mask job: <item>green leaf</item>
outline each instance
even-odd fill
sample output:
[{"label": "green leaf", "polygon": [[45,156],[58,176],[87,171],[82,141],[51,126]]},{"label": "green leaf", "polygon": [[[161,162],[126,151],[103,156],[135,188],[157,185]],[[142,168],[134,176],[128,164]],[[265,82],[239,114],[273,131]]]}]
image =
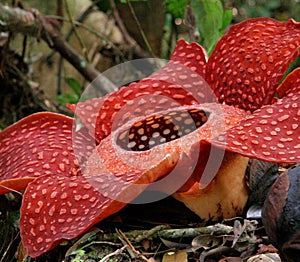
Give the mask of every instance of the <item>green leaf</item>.
[{"label": "green leaf", "polygon": [[173,15],[174,17],[179,18],[183,18],[184,16],[186,6],[188,2],[188,0],[166,0],[162,3],[166,6],[167,10],[167,12]]},{"label": "green leaf", "polygon": [[208,53],[210,55],[219,39],[223,34],[228,25],[230,24],[232,16],[232,11],[230,10],[224,11],[222,1],[218,0],[191,0],[191,6],[197,19],[197,23],[200,33],[201,40],[200,44],[204,46]]},{"label": "green leaf", "polygon": [[225,10],[223,14],[222,28],[221,26],[220,31],[220,32],[223,36],[225,30],[226,30],[231,23],[233,15],[232,9],[228,10]]},{"label": "green leaf", "polygon": [[74,104],[78,102],[79,96],[76,94],[75,94],[66,93],[62,94],[58,96],[57,95],[57,100],[61,105],[65,106],[67,103]]},{"label": "green leaf", "polygon": [[80,96],[82,92],[83,88],[80,83],[76,79],[69,77],[65,77],[64,79],[65,81],[68,85],[74,92],[77,96]]}]

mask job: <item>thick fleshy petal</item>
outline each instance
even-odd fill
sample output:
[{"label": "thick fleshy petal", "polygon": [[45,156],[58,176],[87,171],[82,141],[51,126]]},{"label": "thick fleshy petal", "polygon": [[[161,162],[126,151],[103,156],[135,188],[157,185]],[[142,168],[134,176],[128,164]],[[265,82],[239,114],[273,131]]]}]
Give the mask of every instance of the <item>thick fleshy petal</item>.
[{"label": "thick fleshy petal", "polygon": [[205,71],[206,63],[208,59],[208,56],[204,48],[199,45],[195,42],[189,44],[183,40],[179,40],[175,48],[171,57],[171,60],[175,62],[177,61],[179,62],[183,65],[188,67],[197,72],[200,76],[204,77],[205,75]]},{"label": "thick fleshy petal", "polygon": [[[165,170],[158,170],[155,165],[152,169],[145,171],[135,171],[124,173],[118,173],[105,177],[101,177],[106,181],[95,181],[101,186],[101,190],[95,188],[81,175],[69,177],[57,174],[53,174],[37,178],[29,184],[24,194],[21,210],[20,225],[22,241],[28,251],[28,255],[32,257],[37,257],[52,249],[56,246],[64,239],[73,239],[85,232],[95,224],[119,210],[136,197],[141,192],[144,190],[148,182],[152,182],[154,177],[158,177],[171,169],[176,162],[176,152],[172,155],[166,156],[158,163],[164,166]],[[145,182],[145,186],[134,187],[132,183]],[[120,176],[124,182],[119,183]],[[118,201],[118,197],[124,201]]]},{"label": "thick fleshy petal", "polygon": [[80,127],[79,129],[74,120],[73,124],[72,135],[73,149],[77,162],[78,166],[82,166],[92,153],[94,150],[96,146],[96,141],[90,136],[89,131],[86,127]]},{"label": "thick fleshy petal", "polygon": [[50,174],[55,170],[57,174],[62,174],[69,175],[76,172],[75,158],[72,147],[72,129],[73,119],[59,114],[45,112],[41,112],[26,117],[4,130],[0,134],[0,193],[2,194],[11,191],[8,189],[19,190],[25,189],[27,183],[37,177]]},{"label": "thick fleshy petal", "polygon": [[199,144],[200,141],[214,138],[236,125],[248,114],[244,111],[230,106],[213,103],[208,103],[200,105],[192,105],[173,108],[155,113],[150,115],[138,117],[132,119],[122,126],[115,130],[97,146],[98,158],[91,161],[91,156],[84,167],[88,175],[95,172],[91,166],[98,166],[98,170],[93,176],[106,174],[105,169],[110,173],[130,172],[139,168],[149,169],[157,163],[165,156],[173,152],[185,152],[186,156],[190,156],[191,147],[195,144]]},{"label": "thick fleshy petal", "polygon": [[[207,196],[199,207],[198,196],[202,196],[208,190],[216,197],[216,182],[227,180],[225,173],[219,174],[215,159],[208,166],[215,170],[205,170],[210,160],[210,149],[218,151],[221,156],[220,163],[228,172],[232,159],[240,162],[241,155],[276,162],[300,162],[299,116],[300,87],[296,73],[292,73],[278,89],[279,101],[256,110],[260,106],[271,102],[277,85],[289,63],[299,54],[299,24],[292,21],[281,23],[271,19],[251,19],[232,28],[221,40],[207,65],[204,51],[196,44],[189,45],[183,41],[179,41],[171,60],[164,68],[137,83],[133,83],[103,98],[96,98],[71,107],[77,114],[87,129],[82,129],[72,139],[71,128],[73,120],[64,116],[50,113],[37,114],[0,133],[0,174],[5,182],[17,185],[14,189],[24,189],[27,183],[35,178],[27,187],[23,200],[20,223],[22,239],[31,256],[36,257],[55,247],[61,240],[75,238],[100,221],[119,210],[147,188],[170,193],[175,189],[177,197],[198,214],[214,218],[219,215],[215,209],[231,187],[224,183],[219,183],[224,194],[214,198],[214,207],[208,215],[204,206],[212,199]],[[243,189],[243,198],[232,206],[232,201],[225,201],[221,214],[232,215],[243,206],[247,195],[244,185],[235,189],[231,197],[236,198],[235,193]],[[206,77],[221,101],[253,111],[250,117],[244,110],[223,104],[212,103],[214,96],[202,77],[207,69]],[[225,162],[221,160],[223,152],[210,144],[239,154],[226,153]],[[237,167],[241,170],[237,184],[244,181],[244,169]],[[213,178],[218,177],[207,188],[203,189]],[[88,133],[96,137],[97,146]],[[244,168],[248,159],[242,158]],[[196,203],[197,207],[190,203],[191,199]],[[81,173],[75,162],[79,162]]]},{"label": "thick fleshy petal", "polygon": [[[131,118],[152,113],[156,111],[166,110],[171,107],[176,107],[180,105],[184,105],[197,104],[205,102],[212,102],[216,100],[211,90],[202,77],[205,70],[206,56],[203,49],[197,43],[188,44],[181,39],[176,47],[169,63],[160,70],[154,73],[147,78],[124,87],[117,91],[102,98],[95,98],[85,102],[69,106],[81,120],[85,126],[87,126],[98,142],[110,134],[114,122],[117,123],[115,128],[120,126]],[[127,111],[120,116],[116,122],[115,117],[120,110]]]},{"label": "thick fleshy petal", "polygon": [[[265,106],[255,111],[252,115],[247,117],[237,126],[229,130],[226,135],[218,137],[216,141],[212,141],[213,144],[220,146],[229,150],[251,158],[260,159],[264,161],[294,163],[300,161],[300,82],[294,79],[300,79],[300,69],[295,69],[286,79],[279,94],[286,94],[283,98],[277,100],[274,104]],[[288,87],[290,82],[290,90]]]},{"label": "thick fleshy petal", "polygon": [[[193,187],[193,193],[200,195],[208,190],[199,189],[199,180],[203,189],[213,180],[223,162],[224,150],[219,150],[218,154],[209,147],[202,146],[200,142],[217,136],[239,123],[247,114],[241,109],[215,103],[207,103],[207,104],[178,107],[143,117],[135,118],[111,133],[111,135],[102,140],[97,147],[97,154],[93,154],[85,164],[83,174],[92,185],[102,191],[102,187],[108,187],[107,182],[113,174],[125,172],[130,173],[134,170],[150,170],[155,166],[158,173],[165,172],[164,176],[159,181],[156,173],[144,180],[145,185],[137,184],[136,188],[148,186],[149,190],[159,191],[169,195],[180,190],[180,200],[186,203],[186,195],[190,195],[189,189]],[[232,199],[224,206],[218,207],[219,200],[216,196],[208,214],[203,206],[192,207],[193,211],[205,218],[216,219],[223,213],[227,215],[241,210],[241,205],[238,209],[236,205],[227,205]],[[175,153],[179,154],[178,160],[168,172],[160,160],[169,155]],[[125,175],[111,185],[117,185],[128,181]],[[155,196],[148,199],[142,201],[155,201]],[[208,189],[214,195],[214,185]],[[238,177],[244,182],[244,174]],[[150,185],[151,180],[156,182]],[[239,204],[244,202],[240,200]]]},{"label": "thick fleshy petal", "polygon": [[279,98],[282,98],[291,92],[293,92],[296,90],[293,90],[299,88],[300,84],[300,68],[297,68],[288,75],[277,89],[277,93]]},{"label": "thick fleshy petal", "polygon": [[214,91],[220,102],[239,107],[248,110],[253,111],[271,102],[278,85],[289,65],[299,54],[300,46],[300,24],[291,19],[287,22],[281,22],[268,18],[256,18],[249,19],[236,25],[231,26],[229,32],[220,39],[207,64],[206,80]]},{"label": "thick fleshy petal", "polygon": [[173,65],[171,63],[180,64],[196,72],[200,76],[204,78],[206,71],[206,65],[208,58],[207,54],[203,47],[201,47],[198,43],[194,42],[190,43],[190,44],[183,40],[179,40],[174,50],[170,59],[170,63],[165,67],[151,75],[149,78],[167,80],[162,77],[168,77],[168,80],[171,76],[174,78],[168,82],[176,83],[181,80],[185,80],[184,76],[180,76],[181,73],[179,67],[177,70],[180,74],[171,74],[174,72],[168,72],[172,70],[168,67]]},{"label": "thick fleshy petal", "polygon": [[47,176],[39,177],[29,184],[24,194],[21,209],[20,226],[23,245],[28,249],[29,256],[36,257],[41,255],[55,246],[64,238],[69,239],[77,236],[77,232],[84,232],[92,222],[98,209],[101,210],[107,203],[86,181],[79,176],[68,177],[63,175],[55,174],[51,174]]}]

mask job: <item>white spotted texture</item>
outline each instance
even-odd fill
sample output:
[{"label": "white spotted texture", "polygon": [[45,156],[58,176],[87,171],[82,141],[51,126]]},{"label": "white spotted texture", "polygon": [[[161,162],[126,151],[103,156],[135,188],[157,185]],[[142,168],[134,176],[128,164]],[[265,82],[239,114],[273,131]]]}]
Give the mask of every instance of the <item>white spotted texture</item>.
[{"label": "white spotted texture", "polygon": [[[162,161],[167,155],[177,154],[186,156],[184,167],[189,166],[190,161],[197,162],[199,157],[195,156],[193,160],[194,151],[193,146],[197,147],[202,140],[212,139],[226,130],[238,124],[247,114],[243,110],[225,105],[221,105],[214,103],[206,103],[208,104],[185,106],[151,115],[146,118],[134,118],[126,124],[114,131],[107,137],[101,141],[97,147],[97,152],[93,153],[85,164],[83,175],[88,178],[91,182],[100,184],[96,187],[104,191],[112,185],[118,185],[122,186],[124,181],[131,183],[135,183],[137,178],[135,172],[142,173],[156,168],[156,172],[151,172],[151,176],[140,176],[139,181],[144,180],[146,185],[168,174],[168,169]],[[187,114],[192,113],[190,118],[184,116],[185,120],[190,120],[194,121],[194,127],[190,124],[186,125],[182,122],[179,129],[182,133],[175,133],[174,130],[166,132],[166,136],[156,130],[156,124],[164,122],[165,125],[169,119],[174,125],[168,122],[168,128],[162,129],[164,126],[160,129],[161,132],[166,131],[170,128],[178,128],[180,122],[183,118],[182,114]],[[120,181],[110,180],[114,177],[110,174],[121,174]],[[150,146],[148,150],[138,147],[141,145]],[[150,144],[154,141],[153,137],[158,138],[157,143]],[[194,131],[190,130],[185,133],[188,127],[193,127]],[[122,144],[127,140],[132,145]],[[199,155],[204,155],[207,153],[200,151]],[[120,192],[125,189],[118,187]],[[139,128],[144,122],[144,128]],[[161,142],[160,138],[167,138]],[[197,174],[201,176],[200,170]],[[165,141],[170,139],[170,143]],[[175,162],[172,167],[176,166]],[[152,124],[148,123],[151,120]],[[160,118],[164,116],[167,118]],[[128,139],[130,136],[132,140]]]},{"label": "white spotted texture", "polygon": [[[155,171],[153,176],[143,169],[137,170],[129,170],[127,173],[124,169],[119,172],[107,173],[106,169],[102,169],[102,175],[95,183],[99,187],[95,188],[78,171],[78,176],[67,176],[55,173],[55,171],[48,175],[40,177],[29,183],[24,195],[21,209],[20,226],[23,245],[27,248],[28,254],[32,257],[37,257],[52,249],[56,246],[64,239],[72,239],[78,237],[98,222],[118,211],[131,201],[147,187],[147,185],[137,188],[135,187],[131,188],[131,183],[141,182],[144,183],[151,183],[156,179],[155,175],[159,177],[172,169],[176,163],[173,159],[169,160],[166,156],[162,163],[164,168]],[[94,172],[98,173],[101,168],[98,157],[98,152],[96,149],[91,156],[89,168],[91,169],[90,174]],[[122,202],[115,200],[121,193],[126,195],[126,201]],[[92,166],[94,157],[96,160],[96,166]]]},{"label": "white spotted texture", "polygon": [[205,71],[206,63],[208,58],[205,50],[195,42],[188,44],[183,40],[179,40],[174,50],[172,55],[171,60],[175,62],[178,62],[183,65],[192,69],[198,74],[203,77],[205,76]]},{"label": "white spotted texture", "polygon": [[[117,113],[126,105],[127,115],[117,121],[119,126],[129,120],[131,115],[137,116],[146,111],[145,115],[157,111],[178,106],[165,101],[165,97],[171,98],[181,105],[198,104],[215,100],[207,86],[203,81],[203,77],[207,81],[220,102],[247,110],[253,111],[264,105],[271,103],[278,84],[289,65],[299,54],[300,38],[300,24],[293,21],[281,22],[268,18],[254,18],[233,26],[227,34],[221,38],[210,58],[206,61],[205,51],[196,43],[188,44],[184,41],[180,40],[174,51],[170,61],[167,65],[147,78],[132,84],[102,98],[98,98],[76,105],[69,105],[72,110],[76,109],[76,113],[85,125],[90,129],[92,134],[96,134],[96,140],[99,142],[111,132],[113,122]],[[142,107],[139,103],[132,102],[135,98],[148,95],[159,95],[164,97],[145,102]]]},{"label": "white spotted texture", "polygon": [[108,135],[109,135],[112,129],[112,125],[118,112],[122,109],[127,112],[122,113],[122,117],[116,121],[117,125],[113,128],[120,126],[134,116],[146,115],[158,111],[164,110],[181,105],[189,105],[215,101],[215,98],[210,89],[203,78],[205,70],[206,56],[204,49],[195,43],[191,44],[187,44],[184,40],[180,40],[174,51],[169,63],[160,70],[154,73],[141,81],[132,83],[128,86],[121,87],[121,89],[102,98],[97,98],[75,105],[68,105],[72,109],[85,125],[90,129],[92,134],[96,136],[96,140],[99,142]]},{"label": "white spotted texture", "polygon": [[[300,68],[297,68],[287,76],[278,88],[277,91],[278,97],[281,98],[292,92],[298,93],[297,92],[298,87],[299,89],[300,83]],[[295,106],[294,102],[291,106]]]},{"label": "white spotted texture", "polygon": [[[226,139],[221,136],[211,142],[216,145],[248,157],[259,159],[266,161],[290,163],[295,163],[300,162],[300,74],[300,70],[299,68],[288,75],[281,87],[280,96],[286,95],[279,99],[273,104],[264,106],[256,111],[250,116],[246,117],[239,125],[227,131],[226,135]],[[286,86],[290,87],[289,91]]]},{"label": "white spotted texture", "polygon": [[300,39],[300,23],[290,20],[287,22],[281,22],[268,18],[256,18],[249,19],[236,25],[231,26],[229,32],[219,40],[214,51],[208,61],[206,68],[206,80],[214,91],[220,102],[239,107],[246,110],[254,111],[264,105],[271,103],[277,87],[283,75],[292,61],[299,55]]},{"label": "white spotted texture", "polygon": [[[107,212],[114,201],[106,198],[95,189],[81,176],[77,176],[69,177],[52,172],[50,175],[38,178],[29,184],[23,197],[23,203],[21,209],[20,225],[22,241],[24,245],[28,250],[28,254],[32,257],[37,257],[56,246],[62,239],[71,239],[76,237],[84,232],[94,224],[108,216],[111,212]],[[110,209],[115,210],[126,204],[117,203]],[[38,194],[35,192],[43,192]]]},{"label": "white spotted texture", "polygon": [[[251,19],[232,27],[228,34],[221,39],[207,65],[205,54],[197,44],[190,44],[180,41],[174,51],[171,61],[163,68],[149,77],[119,90],[103,98],[91,100],[77,105],[76,112],[89,131],[100,143],[95,149],[86,129],[72,140],[72,119],[61,115],[50,113],[38,113],[23,119],[0,133],[0,193],[6,192],[2,185],[18,190],[27,187],[22,204],[20,224],[22,240],[31,257],[37,257],[58,245],[62,239],[70,239],[80,235],[96,223],[121,209],[126,203],[112,200],[120,195],[133,199],[150,183],[166,176],[178,162],[180,153],[184,153],[181,174],[198,160],[193,153],[199,145],[205,142],[248,157],[268,161],[294,163],[300,161],[300,134],[299,130],[300,106],[300,68],[290,74],[277,91],[279,100],[272,101],[277,85],[289,63],[297,56],[299,48],[299,24],[292,21],[283,23],[270,19]],[[210,114],[197,114],[194,132],[190,127],[189,119],[181,115],[182,106],[189,110],[199,109]],[[168,119],[172,112],[186,124],[182,134],[172,132]],[[202,77],[204,74],[222,104],[212,103],[214,97],[209,93]],[[73,146],[79,154],[79,160],[82,165],[85,178],[78,170],[73,150]],[[122,143],[128,134],[129,143],[124,147],[116,145],[117,138]],[[131,190],[130,183],[141,185],[138,190]],[[197,176],[204,167],[199,164],[197,172],[192,173]],[[253,112],[251,116],[243,110],[234,107],[240,107]],[[99,192],[92,187],[91,182],[96,184]],[[160,139],[152,142],[149,136]],[[149,145],[149,150],[143,151],[145,145]],[[199,181],[199,177],[192,177],[191,180]],[[207,155],[201,151],[200,158]],[[157,116],[161,123],[154,122]],[[168,113],[156,114],[160,110]],[[147,123],[141,130],[140,124]],[[186,182],[185,190],[191,185]],[[74,111],[76,106],[69,105]],[[160,125],[162,130],[155,131]],[[112,125],[116,122],[116,130]],[[199,116],[202,119],[198,125]],[[128,132],[122,132],[127,128]]]},{"label": "white spotted texture", "polygon": [[1,187],[1,185],[16,190],[20,190],[25,189],[27,183],[36,177],[51,174],[54,169],[57,174],[71,175],[76,172],[75,158],[72,147],[72,127],[73,119],[59,114],[44,112],[40,112],[24,118],[18,122],[2,131],[0,134],[0,193],[5,193],[10,191],[4,187]]},{"label": "white spotted texture", "polygon": [[129,129],[124,131],[119,134],[116,140],[116,144],[125,149],[133,151],[145,151],[156,146],[182,137],[194,131],[204,124],[205,124],[209,116],[208,112],[195,108],[190,110],[163,112],[158,115],[152,115],[133,124]]}]

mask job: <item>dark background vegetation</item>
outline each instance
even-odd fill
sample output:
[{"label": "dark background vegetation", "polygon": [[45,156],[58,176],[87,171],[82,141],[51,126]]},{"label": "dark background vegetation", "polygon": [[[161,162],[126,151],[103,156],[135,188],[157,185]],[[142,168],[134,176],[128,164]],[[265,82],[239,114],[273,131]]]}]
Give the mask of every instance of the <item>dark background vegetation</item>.
[{"label": "dark background vegetation", "polygon": [[[100,72],[102,72],[116,64],[134,59],[154,56],[168,59],[178,39],[183,37],[188,41],[193,37],[185,20],[187,15],[185,7],[188,1],[184,0],[158,0],[122,2],[114,1],[115,7],[110,6],[113,1],[106,0],[98,1],[93,8],[90,1],[68,1],[69,14],[63,5],[64,17],[62,26],[59,30],[73,48]],[[43,110],[47,110],[72,114],[63,107],[66,102],[76,102],[84,88],[89,82],[54,50],[49,48],[42,39],[34,37],[27,37],[18,33],[11,32],[0,34],[0,130],[22,118],[32,113]],[[248,0],[244,1],[236,0],[223,0],[224,10],[232,10],[233,14],[230,24],[237,23],[247,18],[265,16],[284,21],[290,18],[300,21],[300,5],[298,0]],[[15,254],[20,241],[18,227],[18,212],[20,204],[20,196],[13,194],[5,196],[0,196],[0,262],[9,261],[16,261]],[[15,0],[7,1],[0,0],[1,4],[28,9],[33,7],[43,14],[51,16],[53,19],[57,18],[57,1],[24,0],[20,1]],[[70,18],[78,21],[76,31],[72,30],[69,22]],[[199,35],[197,40],[202,44],[205,39],[205,35]],[[119,21],[124,25],[125,31],[120,30],[120,25]],[[120,16],[116,17],[116,9]],[[133,13],[137,17],[132,17]]]}]

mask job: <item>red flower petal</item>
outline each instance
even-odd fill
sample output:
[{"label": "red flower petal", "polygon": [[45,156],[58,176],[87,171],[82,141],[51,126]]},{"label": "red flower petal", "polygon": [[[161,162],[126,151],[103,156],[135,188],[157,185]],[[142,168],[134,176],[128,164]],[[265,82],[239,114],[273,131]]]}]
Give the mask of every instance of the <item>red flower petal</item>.
[{"label": "red flower petal", "polygon": [[[293,81],[300,78],[300,70],[297,69],[287,76],[281,90],[286,96],[278,100],[274,104],[265,106],[255,111],[252,115],[247,117],[236,127],[229,130],[225,136],[218,137],[218,141],[212,141],[212,143],[242,155],[266,161],[293,163],[300,161],[300,102],[300,81]],[[291,82],[290,91],[286,88]]]},{"label": "red flower petal", "polygon": [[[194,42],[190,44],[183,40],[179,40],[176,46],[170,59],[170,61],[171,61],[177,64],[178,63],[194,71],[200,76],[204,78],[205,76],[206,69],[206,65],[208,58],[206,52],[203,47],[201,47],[198,43]],[[168,72],[168,66],[150,76],[150,77],[154,79],[159,79],[156,77],[160,74],[163,74],[163,71]],[[175,80],[180,80],[180,79],[177,73],[176,76]],[[176,83],[177,82],[171,81],[172,83]],[[169,76],[171,75],[170,73]]]},{"label": "red flower petal", "polygon": [[[204,75],[206,59],[204,51],[197,43],[188,44],[181,39],[176,47],[169,63],[163,68],[137,83],[133,83],[128,86],[123,87],[119,90],[102,98],[96,98],[82,103],[78,103],[76,107],[76,114],[87,127],[91,130],[91,134],[96,136],[96,140],[99,142],[105,137],[110,134],[116,114],[122,109],[126,107],[126,114],[123,114],[116,127],[120,126],[129,119],[135,116],[143,114],[148,114],[179,105],[188,105],[216,100],[210,89],[201,76]],[[143,98],[149,99],[146,106]],[[75,106],[68,105],[73,111]]]},{"label": "red flower petal", "polygon": [[[211,148],[200,145],[200,141],[211,139],[215,137],[236,125],[244,118],[246,114],[243,110],[229,106],[212,103],[179,107],[143,117],[135,118],[116,130],[112,131],[111,135],[102,140],[97,148],[98,153],[91,156],[85,164],[83,174],[93,186],[98,187],[100,191],[102,187],[112,186],[126,182],[132,182],[130,178],[121,176],[113,184],[105,182],[110,178],[107,174],[112,174],[131,173],[135,170],[149,170],[155,166],[158,173],[152,173],[150,177],[143,177],[144,181],[139,181],[139,183],[146,183],[140,187],[149,185],[152,190],[163,192],[170,195],[180,190],[181,200],[184,201],[185,191],[188,196],[190,188],[197,184],[198,191],[194,190],[195,194],[198,192],[202,192],[199,188],[199,182],[201,177],[201,187],[205,187],[216,175],[223,159],[224,152],[219,149],[218,156],[210,158]],[[193,210],[204,218],[209,215],[211,219],[219,217],[221,207],[213,204],[208,215],[201,206]],[[173,165],[174,169],[168,171],[160,161],[166,156],[175,153],[180,156],[180,161]],[[232,214],[241,209],[234,209],[232,204],[232,210],[226,210],[227,214]],[[186,115],[194,113],[198,116],[193,117],[193,120]],[[158,181],[161,176],[161,172],[165,172],[163,178]],[[201,125],[196,123],[208,120]],[[150,186],[151,180],[157,182]],[[209,167],[206,167],[208,161],[210,161]],[[206,116],[202,115],[205,111]],[[217,197],[213,199],[218,201]],[[214,213],[218,210],[218,214]],[[203,173],[205,178],[202,177]]]},{"label": "red flower petal", "polygon": [[289,93],[294,91],[295,87],[297,89],[300,85],[300,68],[297,68],[287,76],[278,88],[277,90],[278,96],[279,98],[283,98],[285,96]]},{"label": "red flower petal", "polygon": [[25,188],[28,183],[36,177],[50,174],[55,170],[57,174],[64,174],[68,175],[76,172],[75,163],[75,158],[72,147],[72,127],[73,119],[59,114],[44,112],[40,112],[24,118],[1,132],[0,135],[0,194],[10,192],[7,188],[15,190],[21,190]]},{"label": "red flower petal", "polygon": [[[114,210],[111,201],[105,198],[84,179],[80,176],[67,177],[60,175],[50,175],[38,178],[29,184],[24,194],[21,210],[20,224],[21,234],[23,245],[27,248],[29,257],[37,257],[50,250],[59,244],[62,239],[72,239],[83,233],[98,221],[108,216],[107,212]],[[115,209],[117,209],[118,204],[115,202]],[[123,206],[120,202],[119,209]]]},{"label": "red flower petal", "polygon": [[253,19],[249,19],[239,24],[232,26],[227,34],[220,39],[207,64],[207,71],[206,80],[214,91],[220,102],[239,107],[244,109],[253,111],[264,105],[271,103],[273,97],[279,82],[291,62],[299,55],[300,37],[300,23],[290,20],[287,22],[281,22],[268,18],[257,18]]},{"label": "red flower petal", "polygon": [[[182,151],[189,157],[191,148],[194,144],[198,145],[201,140],[207,140],[217,136],[239,123],[247,114],[242,110],[230,106],[213,103],[207,103],[200,105],[193,105],[178,107],[155,113],[150,115],[133,118],[121,127],[115,130],[97,146],[98,156],[90,157],[86,163],[84,172],[89,176],[100,176],[107,173],[105,170],[111,173],[131,172],[137,168],[142,168],[148,170],[157,163],[165,156],[173,152],[181,153]],[[200,114],[205,111],[207,114],[205,122],[200,126],[196,127],[196,123],[200,119],[193,119],[188,114],[187,119],[181,115],[190,113],[195,110]],[[159,138],[156,142],[151,144],[156,136]],[[181,134],[177,134],[177,128],[181,128],[180,130]],[[185,125],[188,120],[192,124]],[[193,127],[197,132],[192,132]],[[139,146],[144,144],[144,148]],[[131,146],[131,143],[136,144]]]},{"label": "red flower petal", "polygon": [[[24,194],[21,210],[20,225],[22,241],[28,251],[28,255],[32,257],[37,257],[52,249],[56,246],[64,239],[72,239],[82,234],[98,222],[118,211],[145,189],[146,185],[142,187],[135,187],[131,188],[131,183],[142,182],[146,178],[147,182],[153,182],[152,173],[158,177],[169,171],[176,162],[176,153],[166,157],[159,163],[165,167],[165,170],[158,170],[155,166],[146,172],[144,171],[133,171],[128,173],[114,174],[105,177],[105,183],[97,181],[101,186],[101,192],[96,189],[84,178],[81,175],[69,177],[57,174],[53,174],[37,178],[29,184]],[[121,183],[117,183],[119,177],[125,180]],[[115,200],[120,196],[124,202]]]},{"label": "red flower petal", "polygon": [[83,165],[88,158],[92,153],[96,147],[96,143],[94,139],[89,135],[89,130],[85,127],[81,127],[81,128],[77,130],[77,126],[75,126],[75,120],[73,123],[73,128],[72,132],[73,136],[73,150],[77,161],[79,166]]}]

